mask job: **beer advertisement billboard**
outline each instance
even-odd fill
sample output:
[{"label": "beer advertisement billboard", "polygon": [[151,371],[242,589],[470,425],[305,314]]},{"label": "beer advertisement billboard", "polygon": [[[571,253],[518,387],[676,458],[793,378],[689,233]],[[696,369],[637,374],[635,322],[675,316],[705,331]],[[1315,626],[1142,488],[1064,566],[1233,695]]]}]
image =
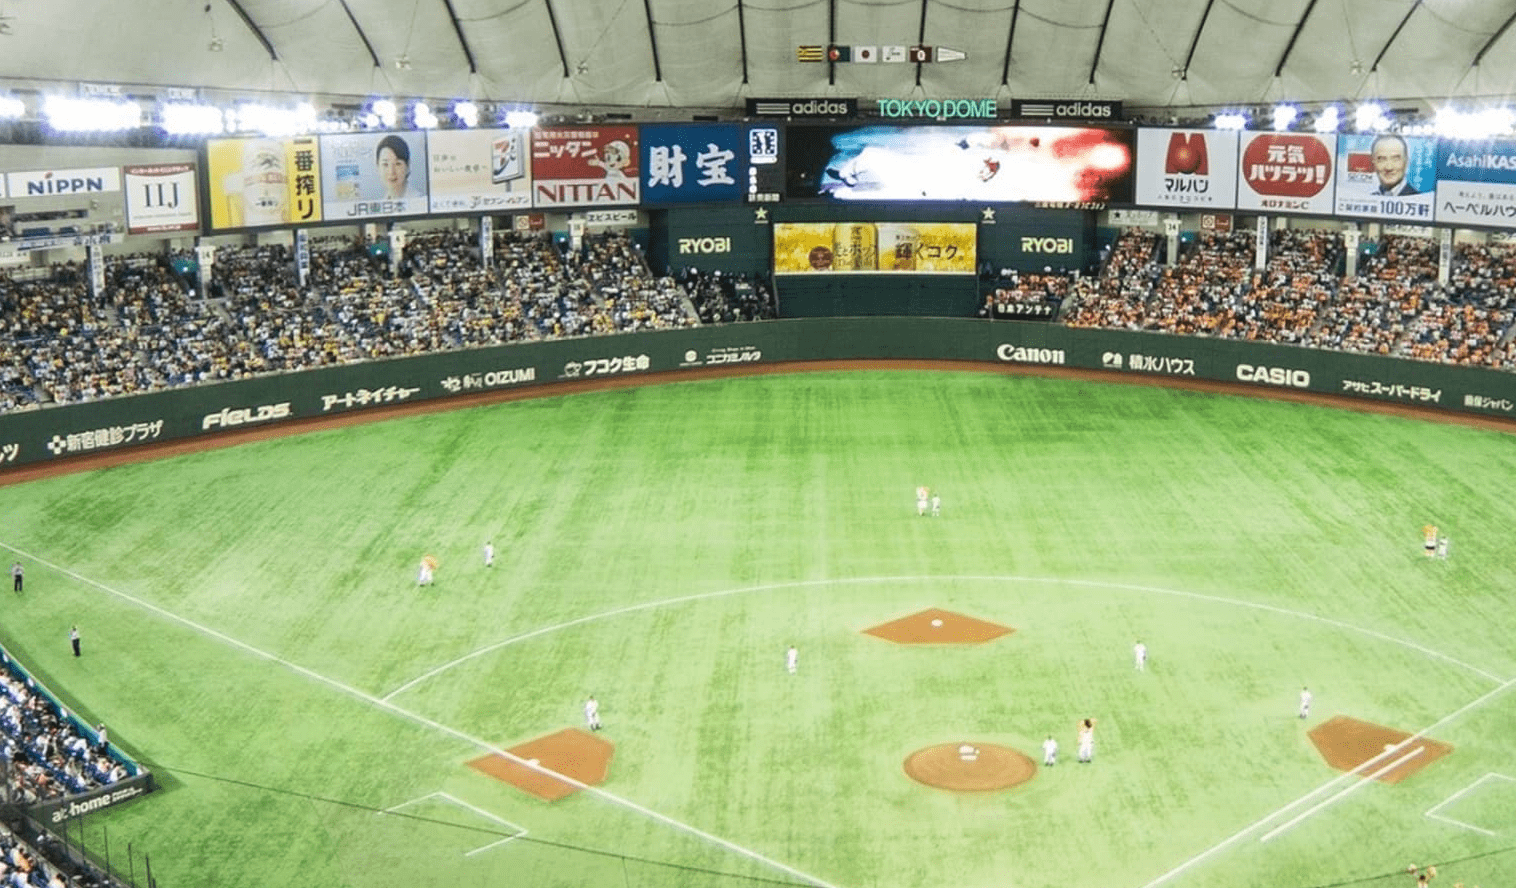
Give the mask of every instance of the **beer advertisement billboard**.
[{"label": "beer advertisement billboard", "polygon": [[1463,141],[1443,140],[1438,144],[1435,201],[1435,217],[1438,224],[1464,224],[1488,227],[1516,228],[1516,140],[1495,140]]},{"label": "beer advertisement billboard", "polygon": [[977,225],[970,223],[894,222],[775,222],[773,226],[775,273],[918,273],[973,274],[977,271],[976,248]]},{"label": "beer advertisement billboard", "polygon": [[1233,131],[1157,129],[1145,128],[1137,132],[1137,160],[1135,201],[1138,205],[1231,210],[1236,199],[1237,185],[1239,133]]},{"label": "beer advertisement billboard", "polygon": [[210,206],[209,218],[211,230],[272,227],[323,222],[320,168],[318,164],[318,143],[315,135],[282,138],[211,139],[206,142],[207,193]]},{"label": "beer advertisement billboard", "polygon": [[1355,216],[1424,223],[1432,222],[1436,180],[1436,140],[1423,137],[1405,137],[1395,134],[1342,134],[1337,137],[1336,215]]},{"label": "beer advertisement billboard", "polygon": [[1281,213],[1313,213],[1326,215],[1332,213],[1336,136],[1325,134],[1263,133],[1248,132],[1241,136],[1237,209]]},{"label": "beer advertisement billboard", "polygon": [[358,221],[374,218],[422,215],[429,211],[428,191],[427,136],[421,132],[395,132],[391,133],[366,133],[322,136],[320,140],[320,162],[324,210],[327,221]]},{"label": "beer advertisement billboard", "polygon": [[639,144],[637,127],[631,126],[618,127],[551,127],[532,130],[531,149],[534,205],[539,208],[578,206],[631,206],[640,202]]},{"label": "beer advertisement billboard", "polygon": [[926,201],[1029,202],[1094,206],[1132,201],[1133,131],[1121,128],[1064,126],[997,126],[880,125],[876,126],[790,126],[786,132],[787,198],[835,201]]},{"label": "beer advertisement billboard", "polygon": [[197,231],[199,226],[195,165],[186,163],[126,166],[123,171],[128,232],[134,234],[175,231]]},{"label": "beer advertisement billboard", "polygon": [[434,213],[513,211],[531,207],[531,182],[526,129],[485,129],[481,130],[435,130],[427,135],[427,179],[430,210]]},{"label": "beer advertisement billboard", "polygon": [[747,147],[741,126],[737,124],[645,125],[640,128],[641,174],[641,202],[646,205],[664,205],[703,202],[736,202],[742,199],[748,162]]}]

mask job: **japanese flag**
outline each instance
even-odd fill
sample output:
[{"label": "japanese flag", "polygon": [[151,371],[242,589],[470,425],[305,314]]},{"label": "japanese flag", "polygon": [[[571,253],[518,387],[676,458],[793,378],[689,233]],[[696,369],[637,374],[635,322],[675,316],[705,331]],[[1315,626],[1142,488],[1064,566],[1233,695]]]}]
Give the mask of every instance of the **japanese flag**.
[{"label": "japanese flag", "polygon": [[855,46],[853,48],[853,61],[856,63],[875,63],[879,61],[879,47],[875,46]]}]

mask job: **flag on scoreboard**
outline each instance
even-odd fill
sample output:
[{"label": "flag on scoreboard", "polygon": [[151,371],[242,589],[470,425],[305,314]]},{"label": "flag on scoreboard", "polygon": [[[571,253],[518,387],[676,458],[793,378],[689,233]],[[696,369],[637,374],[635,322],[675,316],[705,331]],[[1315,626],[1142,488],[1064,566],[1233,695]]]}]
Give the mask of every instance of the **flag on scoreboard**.
[{"label": "flag on scoreboard", "polygon": [[820,45],[804,45],[797,46],[796,53],[797,62],[822,62],[826,60],[826,48]]},{"label": "flag on scoreboard", "polygon": [[879,61],[879,47],[875,46],[853,46],[852,51],[853,63],[874,63]]},{"label": "flag on scoreboard", "polygon": [[883,46],[881,49],[881,62],[886,63],[905,63],[907,60],[907,48],[904,46]]},{"label": "flag on scoreboard", "polygon": [[836,63],[840,62],[845,63],[852,61],[852,47],[848,45],[837,45],[833,44],[828,46],[827,53],[827,59],[831,62]]}]

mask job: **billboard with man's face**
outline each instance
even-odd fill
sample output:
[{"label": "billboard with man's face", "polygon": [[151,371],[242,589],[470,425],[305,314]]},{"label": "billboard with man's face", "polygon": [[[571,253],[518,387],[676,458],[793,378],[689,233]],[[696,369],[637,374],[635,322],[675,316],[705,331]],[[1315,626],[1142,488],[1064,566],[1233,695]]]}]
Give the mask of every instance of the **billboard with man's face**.
[{"label": "billboard with man's face", "polygon": [[1436,176],[1436,144],[1434,139],[1384,134],[1344,134],[1337,137],[1337,171],[1335,210],[1337,215],[1382,218],[1426,223],[1432,221]]}]

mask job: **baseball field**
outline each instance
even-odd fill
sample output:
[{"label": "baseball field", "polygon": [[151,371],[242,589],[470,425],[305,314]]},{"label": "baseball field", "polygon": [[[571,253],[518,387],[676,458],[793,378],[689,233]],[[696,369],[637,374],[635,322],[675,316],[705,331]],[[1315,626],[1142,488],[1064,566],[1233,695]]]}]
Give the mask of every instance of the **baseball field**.
[{"label": "baseball field", "polygon": [[[1505,886],[1516,869],[1516,566],[1508,552],[1516,515],[1516,438],[1497,432],[1232,395],[994,373],[892,370],[775,374],[543,397],[317,431],[1,487],[0,556],[26,563],[26,593],[5,600],[0,639],[87,719],[158,774],[163,791],[83,820],[89,845],[150,854],[158,886],[682,886],[811,885],[835,888],[1286,888],[1413,885],[1407,866],[1438,865],[1438,884]],[[1034,760],[1031,777],[1001,789],[942,790],[911,778],[905,764],[924,749],[966,747]],[[867,631],[930,610],[949,627],[986,623],[1012,630],[980,642],[898,641]],[[587,697],[596,697],[605,728],[569,753],[512,754],[583,723]],[[1388,731],[1390,748],[1332,755],[1320,739],[1330,724]],[[1096,719],[1094,762],[1075,763],[1076,720]],[[1425,524],[1452,538],[1447,559],[1422,554]],[[941,516],[917,516],[915,489],[925,484],[941,497]],[[564,785],[542,770],[554,754],[584,782]],[[436,558],[435,582],[418,588],[417,565]],[[1042,742],[1059,741],[1059,764],[1042,767]],[[561,784],[554,800],[512,782]],[[67,631],[78,624],[84,656],[71,656]],[[1302,687],[1314,694],[1309,718],[1296,717]]]}]

